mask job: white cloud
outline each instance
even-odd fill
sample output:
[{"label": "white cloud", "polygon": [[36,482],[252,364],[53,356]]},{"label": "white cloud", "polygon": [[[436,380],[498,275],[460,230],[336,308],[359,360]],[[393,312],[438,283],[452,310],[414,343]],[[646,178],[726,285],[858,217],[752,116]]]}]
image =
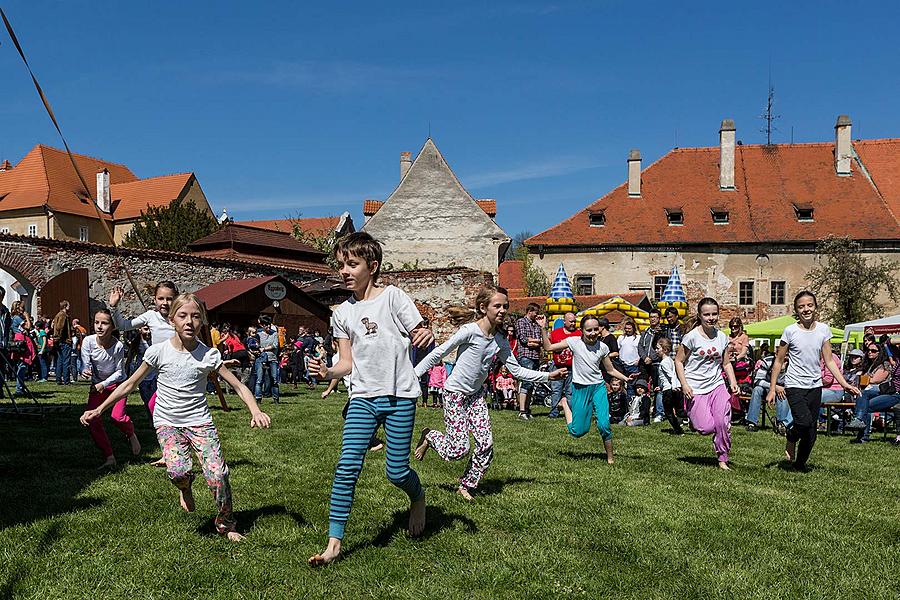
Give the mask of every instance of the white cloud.
[{"label": "white cloud", "polygon": [[526,180],[556,177],[591,169],[604,167],[603,164],[584,159],[562,157],[543,161],[527,163],[516,167],[470,175],[461,175],[461,179],[467,187],[474,188],[508,183]]}]

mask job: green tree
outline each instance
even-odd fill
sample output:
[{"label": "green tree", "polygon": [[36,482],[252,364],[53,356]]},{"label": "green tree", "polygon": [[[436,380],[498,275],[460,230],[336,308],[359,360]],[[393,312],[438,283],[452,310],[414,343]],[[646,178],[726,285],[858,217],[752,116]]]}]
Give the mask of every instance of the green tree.
[{"label": "green tree", "polygon": [[527,296],[547,296],[550,289],[550,281],[544,272],[539,268],[533,264],[533,258],[529,253],[525,246],[521,246],[518,255],[521,256],[525,288],[525,292]]},{"label": "green tree", "polygon": [[333,255],[334,249],[338,239],[337,233],[332,230],[325,233],[308,231],[302,229],[298,216],[289,219],[292,227],[292,235],[300,241],[326,254],[325,261],[328,266],[336,270],[339,268]]},{"label": "green tree", "polygon": [[900,283],[896,275],[900,266],[898,262],[880,258],[868,258],[862,254],[860,243],[848,237],[829,236],[817,244],[817,253],[820,258],[820,265],[810,270],[806,275],[806,279],[818,299],[823,317],[831,324],[837,327],[884,316],[886,306],[878,301],[881,292],[886,292],[895,305],[900,299]]},{"label": "green tree", "polygon": [[152,206],[141,212],[141,216],[123,240],[123,246],[127,247],[166,250],[187,253],[189,244],[218,230],[223,226],[207,211],[197,207],[191,202],[177,200],[166,206]]},{"label": "green tree", "polygon": [[504,255],[503,260],[522,260],[521,252],[524,247],[524,242],[535,234],[528,230],[524,230],[514,235]]}]

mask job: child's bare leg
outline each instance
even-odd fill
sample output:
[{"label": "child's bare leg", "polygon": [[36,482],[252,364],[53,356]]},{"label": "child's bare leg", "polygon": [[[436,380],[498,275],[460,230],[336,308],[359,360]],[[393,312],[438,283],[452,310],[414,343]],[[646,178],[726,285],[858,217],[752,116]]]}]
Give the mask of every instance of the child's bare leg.
[{"label": "child's bare leg", "polygon": [[796,442],[788,440],[787,439],[785,447],[785,457],[791,462],[795,461],[796,446]]},{"label": "child's bare leg", "polygon": [[465,486],[460,485],[457,491],[458,494],[468,501],[473,501],[474,498],[469,491]]},{"label": "child's bare leg", "polygon": [[322,552],[314,555],[308,559],[308,564],[313,567],[323,566],[332,562],[339,558],[341,551],[341,540],[330,536],[326,549]]},{"label": "child's bare leg", "polygon": [[410,508],[408,529],[410,537],[418,537],[424,531],[426,516],[426,501],[423,494],[422,498],[411,503]]},{"label": "child's bare leg", "polygon": [[608,464],[614,464],[613,452],[613,448],[612,441],[613,440],[609,439],[604,441],[604,443],[607,459]]},{"label": "child's bare leg", "polygon": [[427,435],[431,430],[427,427],[422,430],[421,436],[416,446],[414,453],[416,459],[422,461],[430,445],[427,439]]},{"label": "child's bare leg", "polygon": [[727,461],[720,461],[722,460],[718,461],[718,467],[723,470],[731,470],[729,466],[728,465]]},{"label": "child's bare leg", "polygon": [[565,415],[566,423],[571,424],[573,420],[573,415],[567,399],[563,398],[558,405],[562,407]]}]

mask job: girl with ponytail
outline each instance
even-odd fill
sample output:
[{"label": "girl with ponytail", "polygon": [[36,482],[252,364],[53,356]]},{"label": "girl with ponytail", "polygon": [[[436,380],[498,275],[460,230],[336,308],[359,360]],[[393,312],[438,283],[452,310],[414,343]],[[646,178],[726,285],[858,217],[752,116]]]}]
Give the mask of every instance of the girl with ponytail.
[{"label": "girl with ponytail", "polygon": [[[729,470],[731,404],[730,396],[739,392],[730,358],[728,337],[718,329],[719,307],[715,299],[707,297],[699,301],[693,327],[681,340],[675,363],[677,374],[685,399],[693,402],[690,411],[690,419],[693,426],[701,435],[713,434],[713,445],[717,455],[719,468]],[[723,378],[723,371],[727,378],[728,386]]]},{"label": "girl with ponytail", "polygon": [[458,493],[467,500],[473,500],[472,494],[492,461],[493,455],[493,439],[487,405],[484,398],[484,385],[495,355],[518,380],[543,382],[564,377],[566,372],[564,368],[550,373],[522,368],[512,353],[506,335],[504,321],[508,308],[508,292],[501,287],[486,285],[477,293],[474,308],[456,306],[449,309],[450,320],[461,327],[448,341],[434,349],[416,367],[416,375],[420,377],[456,347],[457,351],[456,364],[444,384],[444,413],[446,433],[424,428],[415,452],[416,459],[422,460],[430,447],[444,460],[460,460],[469,453],[469,434],[475,438],[475,448],[460,481]]}]

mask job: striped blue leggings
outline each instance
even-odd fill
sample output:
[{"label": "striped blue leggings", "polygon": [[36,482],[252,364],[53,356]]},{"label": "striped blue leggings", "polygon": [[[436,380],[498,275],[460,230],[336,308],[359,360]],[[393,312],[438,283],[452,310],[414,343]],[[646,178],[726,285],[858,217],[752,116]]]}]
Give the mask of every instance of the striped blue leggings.
[{"label": "striped blue leggings", "polygon": [[412,502],[419,500],[425,496],[417,473],[410,468],[409,461],[416,406],[416,398],[390,397],[354,398],[350,401],[343,429],[341,455],[336,469],[331,496],[329,520],[329,537],[343,539],[345,527],[349,517],[358,478],[372,437],[379,424],[384,426],[386,438],[386,473],[389,481],[407,493]]}]

